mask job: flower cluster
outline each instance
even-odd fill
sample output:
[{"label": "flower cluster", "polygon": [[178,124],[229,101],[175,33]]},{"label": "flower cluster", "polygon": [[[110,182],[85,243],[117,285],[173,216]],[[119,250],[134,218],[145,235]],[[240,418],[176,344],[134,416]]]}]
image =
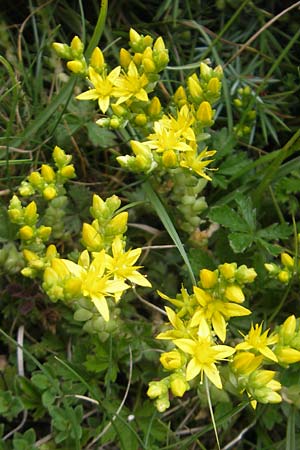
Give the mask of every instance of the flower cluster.
[{"label": "flower cluster", "polygon": [[222,383],[219,371],[216,364],[234,354],[235,348],[225,345],[227,323],[231,317],[248,315],[252,312],[240,304],[245,300],[243,289],[245,284],[253,282],[256,276],[254,269],[243,266],[238,267],[236,263],[226,263],[221,265],[214,271],[203,269],[199,271],[199,283],[193,287],[193,294],[189,294],[183,286],[176,298],[171,298],[159,292],[160,296],[172,304],[176,308],[176,312],[169,307],[165,307],[171,328],[159,333],[157,339],[170,340],[175,347],[170,351],[162,354],[160,360],[165,370],[174,371],[171,375],[160,381],[151,382],[148,391],[149,398],[156,398],[156,405],[161,412],[169,407],[168,387],[174,395],[181,397],[190,387],[190,382],[200,375],[200,383],[205,375],[217,388],[222,389]]},{"label": "flower cluster", "polygon": [[[75,319],[81,321],[90,321],[94,324],[99,315],[107,322],[109,318],[108,297],[113,298],[117,304],[124,292],[134,284],[146,287],[152,286],[147,278],[139,273],[140,266],[135,265],[141,253],[140,248],[125,251],[128,213],[124,211],[119,212],[121,201],[115,194],[104,201],[100,196],[94,195],[90,211],[94,219],[91,224],[83,222],[82,231],[82,244],[84,249],[80,254],[77,261],[61,257],[58,250],[54,244],[46,245],[51,238],[55,239],[60,236],[52,232],[54,227],[50,226],[47,220],[55,219],[54,210],[63,211],[67,198],[64,183],[75,175],[70,155],[66,155],[62,149],[55,147],[53,157],[57,170],[53,170],[51,166],[43,164],[40,171],[32,172],[21,185],[19,190],[22,196],[26,197],[36,193],[40,195],[49,205],[40,216],[37,209],[37,204],[34,200],[23,206],[19,198],[14,194],[8,209],[8,214],[11,222],[17,225],[25,267],[20,271],[25,277],[42,279],[42,287],[52,301],[61,300],[70,306],[75,312]],[[47,195],[52,189],[54,195]]]},{"label": "flower cluster", "polygon": [[237,108],[239,115],[244,114],[245,111],[247,111],[243,122],[238,123],[234,128],[234,131],[237,137],[240,138],[244,137],[250,134],[251,131],[255,125],[256,117],[256,112],[255,107],[257,102],[260,100],[249,86],[245,86],[238,89],[237,96],[233,101],[234,106]]},{"label": "flower cluster", "polygon": [[297,270],[297,266],[295,260],[295,258],[291,257],[289,254],[285,252],[281,254],[281,266],[278,265],[274,263],[265,263],[265,267],[266,269],[269,273],[270,277],[275,278],[277,278],[280,282],[285,284],[289,282]]},{"label": "flower cluster", "polygon": [[125,127],[128,122],[140,130],[143,139],[129,141],[133,155],[124,155],[117,158],[120,165],[132,171],[148,173],[155,169],[164,170],[183,168],[209,180],[205,170],[215,152],[206,148],[202,143],[210,136],[203,130],[212,125],[214,113],[211,105],[219,99],[221,88],[222,68],[219,66],[214,69],[201,62],[199,76],[195,73],[187,78],[186,89],[181,85],[170,99],[170,103],[163,108],[157,96],[149,97],[159,79],[159,74],[168,64],[168,52],[161,37],[154,41],[150,35],[143,36],[131,29],[129,35],[129,50],[121,48],[118,66],[109,71],[102,52],[97,46],[87,62],[85,58],[83,45],[78,37],[73,38],[70,46],[54,42],[53,47],[59,56],[69,60],[67,66],[72,71],[86,76],[91,88],[76,97],[80,100],[97,100],[100,110],[105,116],[97,121],[97,125],[115,128]]}]

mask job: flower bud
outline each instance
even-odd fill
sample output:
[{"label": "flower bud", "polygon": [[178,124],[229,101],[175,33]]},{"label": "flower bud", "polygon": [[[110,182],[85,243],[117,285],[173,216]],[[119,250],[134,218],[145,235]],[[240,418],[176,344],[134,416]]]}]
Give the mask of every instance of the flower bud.
[{"label": "flower bud", "polygon": [[294,258],[293,258],[289,255],[286,253],[282,253],[281,256],[281,263],[285,266],[291,269],[293,269],[294,265]]},{"label": "flower bud", "polygon": [[20,238],[23,240],[28,240],[32,239],[34,235],[34,231],[33,228],[27,225],[26,225],[22,227],[21,227],[19,231]]},{"label": "flower bud", "polygon": [[69,179],[69,178],[73,178],[77,175],[75,173],[75,169],[73,165],[73,164],[71,164],[61,168],[60,173],[62,176]]},{"label": "flower bud", "polygon": [[211,76],[213,71],[206,63],[202,62],[200,64],[200,70],[201,78],[207,81],[209,80]]},{"label": "flower bud", "polygon": [[195,75],[190,76],[187,81],[190,94],[193,100],[193,101],[197,102],[197,103],[201,101],[202,97],[203,91],[201,87],[197,76],[194,74]]},{"label": "flower bud", "polygon": [[75,36],[72,40],[70,45],[72,53],[73,58],[77,58],[82,56],[84,49],[84,45],[78,36]]},{"label": "flower bud", "polygon": [[90,224],[84,223],[82,229],[82,242],[85,247],[90,251],[98,251],[102,250],[103,246],[103,241],[98,231],[92,226]]},{"label": "flower bud", "polygon": [[53,158],[57,166],[58,167],[60,168],[66,165],[71,162],[72,156],[70,155],[66,155],[66,154],[59,146],[55,146],[54,150],[53,151]]},{"label": "flower bud", "polygon": [[212,271],[207,269],[204,269],[200,270],[200,280],[203,288],[205,289],[209,289],[215,286],[218,280],[218,275],[217,271]]},{"label": "flower bud", "polygon": [[25,181],[23,181],[18,189],[19,192],[22,197],[27,197],[34,194],[35,192],[33,186]]},{"label": "flower bud", "polygon": [[72,72],[76,74],[85,74],[86,70],[86,66],[84,65],[82,61],[76,60],[72,60],[67,62],[67,68]]},{"label": "flower bud", "polygon": [[91,65],[94,69],[99,70],[103,69],[103,68],[105,64],[103,54],[100,48],[96,46],[92,53],[90,60],[90,67]]},{"label": "flower bud", "polygon": [[127,69],[132,60],[132,58],[130,54],[126,49],[122,48],[120,50],[120,54],[119,58],[120,64],[124,69]]},{"label": "flower bud", "polygon": [[296,319],[294,315],[290,315],[281,326],[279,332],[284,344],[288,344],[294,336],[296,331]]},{"label": "flower bud", "polygon": [[177,397],[182,397],[187,390],[189,389],[189,385],[183,376],[175,375],[173,376],[171,376],[170,387],[172,394]]},{"label": "flower bud", "polygon": [[52,230],[52,228],[48,226],[42,226],[44,225],[40,226],[38,230],[37,231],[37,236],[41,238],[43,242],[46,242],[49,238],[51,234]]},{"label": "flower bud", "polygon": [[155,401],[155,405],[158,411],[162,413],[163,412],[167,410],[165,409],[168,409],[170,405],[170,402],[167,395],[160,398],[159,398]]},{"label": "flower bud", "polygon": [[245,265],[243,265],[239,267],[238,268],[235,275],[236,280],[241,283],[252,283],[256,277],[258,275],[257,274],[253,268],[249,268]]},{"label": "flower bud", "polygon": [[213,112],[210,103],[206,101],[203,101],[200,105],[196,113],[196,118],[201,122],[202,126],[208,126],[212,125],[213,121],[212,119],[213,115]]},{"label": "flower bud", "polygon": [[46,200],[50,201],[56,197],[57,193],[55,187],[51,186],[47,186],[43,191],[43,196]]},{"label": "flower bud", "polygon": [[153,97],[149,105],[148,109],[148,113],[151,118],[156,118],[160,115],[161,111],[161,104],[159,98],[155,96],[156,97]]},{"label": "flower bud", "polygon": [[68,59],[72,58],[71,51],[70,47],[66,44],[54,42],[53,44],[52,42],[52,47],[56,53],[59,57],[64,59]]},{"label": "flower bud", "polygon": [[162,158],[162,162],[165,167],[170,168],[176,168],[178,165],[178,161],[176,153],[175,154],[174,150],[167,150],[163,152]]},{"label": "flower bud", "polygon": [[55,173],[51,166],[44,164],[41,167],[41,174],[44,180],[48,183],[52,183],[55,179]]},{"label": "flower bud", "polygon": [[290,274],[289,272],[285,270],[281,270],[278,275],[278,278],[280,282],[284,283],[288,283],[290,279]]},{"label": "flower bud", "polygon": [[218,268],[222,276],[227,280],[229,280],[235,278],[235,273],[237,268],[237,264],[235,263],[225,263],[223,264],[218,266]]},{"label": "flower bud", "polygon": [[174,101],[178,106],[180,108],[187,103],[187,99],[185,90],[184,90],[183,86],[179,86],[175,92],[174,96],[173,97]]},{"label": "flower bud", "polygon": [[300,351],[297,350],[293,348],[287,347],[282,347],[277,350],[276,349],[276,354],[279,363],[287,364],[291,364],[296,363],[300,361]]},{"label": "flower bud", "polygon": [[39,172],[33,171],[28,177],[28,181],[35,187],[40,187],[43,183],[44,180],[43,179]]},{"label": "flower bud", "polygon": [[157,398],[155,397],[160,397],[167,394],[168,390],[168,388],[166,384],[161,381],[153,381],[149,383],[149,387],[147,393],[148,396],[152,399]]},{"label": "flower bud", "polygon": [[109,235],[114,235],[123,234],[125,233],[127,229],[128,214],[127,210],[122,212],[113,217],[106,229],[106,233]]},{"label": "flower bud", "polygon": [[156,68],[155,64],[153,60],[149,58],[145,58],[145,56],[142,60],[142,62],[145,73],[154,73],[156,72]]},{"label": "flower bud", "polygon": [[184,360],[180,352],[176,350],[171,351],[163,353],[160,357],[160,361],[164,368],[168,370],[172,370],[181,368],[184,364]]},{"label": "flower bud", "polygon": [[145,114],[141,113],[139,114],[137,114],[134,121],[135,121],[135,122],[138,126],[142,126],[146,125],[147,121],[147,116]]},{"label": "flower bud", "polygon": [[219,95],[221,87],[221,84],[218,78],[216,77],[214,77],[210,79],[207,86],[208,91],[215,95]]},{"label": "flower bud", "polygon": [[257,356],[250,352],[244,351],[243,352],[237,353],[234,357],[232,364],[233,368],[238,372],[244,375],[248,375],[256,370],[261,364],[263,360],[263,355]]},{"label": "flower bud", "polygon": [[36,203],[33,201],[29,203],[24,210],[24,220],[26,224],[30,225],[34,225],[36,222],[38,218],[37,209]]},{"label": "flower bud", "polygon": [[140,34],[136,32],[133,28],[130,28],[129,35],[131,45],[132,44],[138,44],[140,42],[141,38],[142,38]]}]

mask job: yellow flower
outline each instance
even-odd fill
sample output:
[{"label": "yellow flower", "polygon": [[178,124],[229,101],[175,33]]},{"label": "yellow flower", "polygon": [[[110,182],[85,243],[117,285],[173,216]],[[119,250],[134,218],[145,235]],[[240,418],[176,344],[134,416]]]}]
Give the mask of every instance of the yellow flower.
[{"label": "yellow flower", "polygon": [[184,359],[183,355],[177,350],[173,350],[173,351],[161,353],[163,354],[160,357],[160,361],[164,368],[168,370],[172,370],[181,368],[185,362]]},{"label": "yellow flower", "polygon": [[190,296],[185,288],[182,286],[180,294],[177,295],[176,299],[171,298],[164,294],[159,291],[157,291],[161,298],[162,298],[168,301],[175,306],[178,310],[177,316],[180,317],[184,317],[186,314],[189,318],[194,313],[195,307],[196,305],[197,307],[197,301],[195,301],[194,296]]},{"label": "yellow flower", "polygon": [[193,151],[193,147],[187,143],[185,138],[181,134],[181,133],[173,129],[168,129],[165,125],[163,119],[154,123],[154,132],[148,136],[149,140],[145,142],[149,147],[159,153],[171,150],[183,151],[184,152],[189,152]]},{"label": "yellow flower", "polygon": [[171,308],[167,307],[165,307],[166,312],[169,320],[174,329],[159,333],[156,339],[160,339],[171,340],[179,338],[185,338],[185,337],[189,338],[191,335],[191,330],[187,329],[184,324],[184,323],[179,317]]},{"label": "yellow flower", "polygon": [[135,266],[133,265],[139,257],[141,253],[141,249],[139,248],[125,252],[124,251],[124,246],[122,240],[120,236],[116,236],[112,244],[112,252],[113,256],[106,254],[105,257],[105,265],[108,270],[113,276],[115,280],[125,280],[127,279],[133,283],[145,287],[151,287],[151,284],[146,278],[136,270],[141,268],[143,266]]},{"label": "yellow flower", "polygon": [[197,151],[187,152],[182,156],[182,160],[180,162],[180,166],[188,169],[193,171],[207,180],[212,180],[204,171],[207,165],[211,163],[214,160],[202,160],[205,158],[213,156],[217,152],[214,150],[208,151],[206,147],[198,156]]},{"label": "yellow flower", "polygon": [[188,364],[186,370],[186,380],[189,381],[193,379],[200,374],[201,382],[203,382],[204,373],[216,387],[220,389],[222,388],[222,384],[219,372],[215,363],[232,355],[236,350],[226,345],[214,345],[211,336],[211,332],[204,318],[199,325],[198,340],[186,339],[178,339],[174,340],[174,344],[184,352],[192,356],[192,357]]},{"label": "yellow flower", "polygon": [[119,77],[121,68],[122,67],[118,66],[110,72],[107,76],[98,74],[91,66],[89,69],[89,78],[94,88],[89,90],[82,93],[76,97],[79,100],[98,100],[99,107],[102,112],[106,113],[110,103],[110,97],[114,96],[115,86]]},{"label": "yellow flower", "polygon": [[103,250],[97,253],[93,261],[89,265],[89,258],[86,250],[79,260],[82,265],[80,265],[66,259],[60,260],[65,264],[71,275],[80,279],[82,283],[81,287],[82,293],[85,297],[89,297],[106,322],[109,320],[109,311],[106,297],[108,296],[121,295],[119,294],[130,287],[127,284],[120,280],[112,280],[105,272],[106,267],[105,262],[105,251]]},{"label": "yellow flower", "polygon": [[244,316],[249,314],[252,312],[243,306],[217,299],[212,296],[207,292],[196,286],[193,287],[196,299],[201,306],[201,308],[196,310],[191,319],[191,327],[199,325],[204,318],[207,322],[211,324],[214,331],[221,341],[224,342],[226,338],[226,322],[230,318],[236,316]]},{"label": "yellow flower", "polygon": [[255,328],[251,324],[251,328],[247,336],[244,336],[244,342],[239,343],[236,347],[236,350],[250,350],[252,349],[260,353],[267,358],[273,361],[277,362],[278,360],[275,354],[268,346],[272,345],[278,342],[278,335],[274,334],[268,337],[269,329],[262,333],[262,325],[255,324]]},{"label": "yellow flower", "polygon": [[148,95],[144,88],[148,83],[148,79],[145,74],[139,75],[137,68],[133,61],[131,61],[128,67],[127,74],[122,75],[115,80],[115,84],[116,88],[114,92],[114,96],[118,98],[117,103],[118,104],[122,103],[132,98],[132,97],[142,101],[148,101]]}]

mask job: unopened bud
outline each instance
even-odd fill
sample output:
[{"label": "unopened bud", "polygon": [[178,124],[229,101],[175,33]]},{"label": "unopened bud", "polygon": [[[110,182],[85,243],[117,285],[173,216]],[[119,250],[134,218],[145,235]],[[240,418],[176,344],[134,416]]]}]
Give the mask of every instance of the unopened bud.
[{"label": "unopened bud", "polygon": [[202,286],[204,289],[208,289],[214,287],[216,284],[218,280],[218,276],[217,271],[212,271],[207,269],[203,269],[201,270],[200,271],[200,279]]},{"label": "unopened bud", "polygon": [[54,181],[55,179],[55,173],[53,169],[48,165],[43,164],[41,167],[41,174],[44,180],[48,183],[50,183]]},{"label": "unopened bud", "polygon": [[242,303],[245,299],[242,289],[239,286],[235,285],[230,285],[232,286],[228,286],[225,291],[225,298],[229,300],[238,303]]},{"label": "unopened bud", "polygon": [[92,53],[90,61],[90,65],[95,69],[101,70],[104,66],[105,63],[104,60],[103,54],[100,48],[96,46]]}]

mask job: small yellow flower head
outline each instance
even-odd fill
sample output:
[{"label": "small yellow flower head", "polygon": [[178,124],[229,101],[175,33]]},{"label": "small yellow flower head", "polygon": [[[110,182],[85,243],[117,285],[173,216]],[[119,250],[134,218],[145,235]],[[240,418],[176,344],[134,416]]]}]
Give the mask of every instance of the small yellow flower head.
[{"label": "small yellow flower head", "polygon": [[100,234],[99,233],[94,227],[87,223],[84,223],[82,229],[82,242],[85,247],[90,251],[100,251],[103,247],[103,241]]},{"label": "small yellow flower head", "polygon": [[105,67],[105,63],[103,54],[100,48],[96,46],[92,53],[90,61],[90,65],[97,71],[97,70],[100,71]]},{"label": "small yellow flower head", "polygon": [[176,168],[178,165],[178,159],[176,153],[173,151],[175,150],[167,150],[163,152],[162,159],[162,164],[167,168]]},{"label": "small yellow flower head", "polygon": [[41,174],[44,180],[48,183],[50,183],[54,181],[55,179],[55,173],[51,166],[44,164],[41,167]]},{"label": "small yellow flower head", "polygon": [[276,372],[275,371],[267,370],[258,370],[251,374],[249,382],[253,387],[259,387],[267,385],[274,377],[274,376]]},{"label": "small yellow flower head", "polygon": [[278,275],[278,278],[281,283],[288,283],[291,277],[290,271],[289,273],[287,270],[281,270]]},{"label": "small yellow flower head", "polygon": [[148,113],[151,119],[157,119],[161,112],[161,104],[159,98],[155,96],[156,97],[153,97],[148,107]]},{"label": "small yellow flower head", "polygon": [[113,104],[109,105],[111,106],[113,112],[116,116],[121,117],[125,116],[128,112],[128,110],[121,105]]},{"label": "small yellow flower head", "polygon": [[173,370],[181,368],[185,362],[185,360],[182,355],[178,350],[174,350],[172,351],[163,353],[160,358],[160,361],[164,368],[168,370]]},{"label": "small yellow flower head", "polygon": [[245,297],[241,288],[237,285],[230,285],[232,286],[228,286],[225,291],[225,298],[229,300],[237,303],[241,303],[244,302],[245,298]]},{"label": "small yellow flower head", "polygon": [[212,119],[213,115],[213,112],[210,103],[206,101],[203,101],[200,105],[196,113],[196,115],[197,119],[201,122],[202,126],[208,126],[212,125],[213,121]]},{"label": "small yellow flower head", "polygon": [[40,187],[43,183],[43,179],[39,172],[33,171],[28,177],[28,181],[35,187]]},{"label": "small yellow flower head", "polygon": [[138,67],[141,65],[142,61],[142,57],[143,57],[142,53],[135,53],[132,59],[135,65]]},{"label": "small yellow flower head", "polygon": [[254,351],[258,352],[267,358],[277,363],[277,358],[275,353],[268,347],[275,344],[278,342],[278,336],[279,335],[275,334],[268,336],[269,329],[262,333],[262,324],[256,324],[255,328],[251,324],[251,328],[247,336],[244,336],[244,341],[236,345],[236,350],[249,350],[253,349]]},{"label": "small yellow flower head", "polygon": [[34,231],[33,228],[27,225],[25,225],[19,229],[19,234],[21,239],[24,240],[28,240],[32,239],[34,235]]},{"label": "small yellow flower head", "polygon": [[25,207],[24,212],[24,220],[26,224],[31,225],[35,224],[38,218],[36,202],[32,201]]},{"label": "small yellow flower head", "polygon": [[43,277],[44,282],[44,286],[50,287],[51,286],[55,286],[60,280],[60,278],[56,271],[51,267],[46,267]]},{"label": "small yellow flower head", "polygon": [[219,95],[221,87],[221,84],[218,78],[216,77],[214,77],[210,79],[207,86],[208,91],[214,95]]},{"label": "small yellow flower head", "polygon": [[284,266],[288,268],[293,269],[294,265],[294,258],[293,258],[289,255],[286,253],[282,253],[281,256],[281,262]]},{"label": "small yellow flower head", "polygon": [[53,186],[47,186],[43,191],[43,197],[47,200],[49,201],[53,199],[57,196],[57,192],[55,187]]},{"label": "small yellow flower head", "polygon": [[170,377],[170,388],[173,395],[177,397],[182,397],[184,394],[190,387],[189,385],[183,376],[178,374],[175,374]]},{"label": "small yellow flower head", "polygon": [[30,183],[28,183],[25,181],[23,181],[18,189],[19,192],[21,196],[26,197],[27,197],[34,194],[35,192],[34,188],[33,187]]},{"label": "small yellow flower head", "polygon": [[73,178],[76,176],[75,169],[73,165],[74,164],[71,164],[64,167],[60,170],[60,174],[64,177],[68,179]]},{"label": "small yellow flower head", "polygon": [[225,263],[223,264],[218,266],[220,273],[226,280],[234,279],[235,277],[235,273],[237,268],[237,264],[235,263]]},{"label": "small yellow flower head", "polygon": [[83,53],[84,49],[84,45],[78,36],[75,36],[72,40],[70,45],[73,57],[76,58],[81,57]]},{"label": "small yellow flower head", "polygon": [[209,289],[215,286],[218,280],[218,275],[217,271],[212,271],[207,269],[204,269],[200,270],[200,280],[203,288],[205,289]]},{"label": "small yellow flower head", "polygon": [[248,375],[256,370],[261,364],[263,360],[263,355],[255,356],[253,353],[245,351],[244,352],[240,352],[235,355],[232,364],[232,368],[233,366],[234,370],[243,375]]},{"label": "small yellow flower head", "polygon": [[132,60],[132,58],[128,50],[121,48],[120,51],[119,60],[122,67],[122,68],[127,69]]}]

